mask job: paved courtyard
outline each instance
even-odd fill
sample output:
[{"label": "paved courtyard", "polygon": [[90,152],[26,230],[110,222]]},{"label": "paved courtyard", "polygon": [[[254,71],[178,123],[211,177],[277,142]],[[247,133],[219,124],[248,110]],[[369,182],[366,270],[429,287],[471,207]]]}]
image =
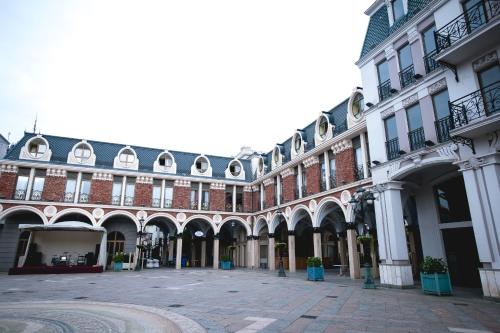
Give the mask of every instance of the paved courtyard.
[{"label": "paved courtyard", "polygon": [[108,272],[101,274],[39,275],[16,276],[0,275],[0,332],[201,332],[205,330],[209,332],[332,332],[500,332],[500,304],[483,299],[472,291],[457,290],[454,297],[439,297],[422,295],[419,289],[401,290],[379,288],[375,290],[363,290],[360,282],[328,274],[325,282],[309,282],[305,280],[305,272],[299,272],[287,278],[279,278],[272,272],[239,270],[223,271],[189,269],[180,271],[162,269],[139,272]]}]

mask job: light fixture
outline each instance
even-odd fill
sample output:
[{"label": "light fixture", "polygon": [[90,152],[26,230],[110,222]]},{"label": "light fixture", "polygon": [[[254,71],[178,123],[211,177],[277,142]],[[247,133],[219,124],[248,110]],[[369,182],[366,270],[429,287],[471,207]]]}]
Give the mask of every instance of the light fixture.
[{"label": "light fixture", "polygon": [[406,151],[402,150],[399,150],[398,153],[399,155],[403,155],[406,154]]},{"label": "light fixture", "polygon": [[367,105],[366,106],[369,108],[371,108],[374,104],[370,102],[369,102],[365,104]]},{"label": "light fixture", "polygon": [[394,94],[398,92],[398,90],[394,88],[391,88],[390,91],[391,94]]},{"label": "light fixture", "polygon": [[426,146],[430,147],[435,145],[435,143],[431,140],[427,140],[424,142]]},{"label": "light fixture", "polygon": [[416,73],[415,75],[414,73],[414,79],[418,80],[422,78],[423,76],[420,74]]},{"label": "light fixture", "polygon": [[377,160],[373,160],[372,163],[376,166],[380,164],[381,164],[381,162]]}]

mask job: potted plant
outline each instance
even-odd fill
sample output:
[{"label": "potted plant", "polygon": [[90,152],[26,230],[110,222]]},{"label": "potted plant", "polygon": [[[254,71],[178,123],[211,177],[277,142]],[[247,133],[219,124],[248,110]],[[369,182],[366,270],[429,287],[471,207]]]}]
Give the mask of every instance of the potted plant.
[{"label": "potted plant", "polygon": [[124,257],[123,252],[117,252],[113,258],[114,266],[114,271],[121,271],[123,268],[123,263]]},{"label": "potted plant", "polygon": [[226,270],[230,270],[231,268],[231,257],[228,255],[224,255],[222,256],[221,257],[221,265],[222,269]]},{"label": "potted plant", "polygon": [[321,258],[317,257],[308,257],[307,260],[307,272],[308,280],[313,281],[324,281],[324,267],[323,267]]},{"label": "potted plant", "polygon": [[451,295],[452,291],[450,279],[447,267],[444,261],[440,258],[433,258],[429,256],[426,256],[422,264],[420,273],[422,289],[424,293],[438,295]]}]

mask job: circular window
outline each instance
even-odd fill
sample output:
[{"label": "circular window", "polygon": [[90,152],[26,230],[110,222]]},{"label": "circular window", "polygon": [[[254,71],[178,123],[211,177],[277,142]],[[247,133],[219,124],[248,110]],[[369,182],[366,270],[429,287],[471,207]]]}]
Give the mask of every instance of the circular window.
[{"label": "circular window", "polygon": [[235,161],[234,161],[230,163],[229,169],[230,173],[235,177],[239,176],[241,172],[241,166],[239,162]]},{"label": "circular window", "polygon": [[274,162],[277,163],[279,162],[279,158],[280,152],[279,147],[275,147],[273,155],[274,155],[273,158],[274,158]]},{"label": "circular window", "polygon": [[119,157],[120,162],[128,166],[128,165],[132,164],[135,160],[135,156],[132,150],[130,149],[124,149],[121,153]]},{"label": "circular window", "polygon": [[259,159],[258,168],[260,174],[262,174],[264,170],[264,160],[261,156]]},{"label": "circular window", "polygon": [[78,162],[82,163],[86,161],[90,158],[91,154],[91,150],[89,146],[90,145],[84,144],[86,143],[81,143],[75,148],[74,153],[75,158]]},{"label": "circular window", "polygon": [[39,158],[44,155],[47,149],[47,146],[44,140],[37,138],[38,139],[34,139],[29,143],[28,147],[28,151],[31,156],[35,158]]},{"label": "circular window", "polygon": [[357,119],[359,119],[361,117],[364,110],[364,99],[362,94],[358,93],[354,98],[353,100],[352,107],[352,115]]},{"label": "circular window", "polygon": [[164,153],[159,157],[158,161],[159,165],[166,168],[170,168],[173,164],[173,160],[171,156],[169,154],[165,153]]},{"label": "circular window", "polygon": [[300,134],[298,133],[295,134],[294,143],[294,148],[297,153],[300,151],[302,144],[302,138]]},{"label": "circular window", "polygon": [[203,173],[207,171],[208,167],[208,161],[207,159],[203,157],[199,157],[196,161],[195,166],[196,164],[196,170],[197,168],[198,172]]},{"label": "circular window", "polygon": [[318,125],[319,130],[319,134],[321,138],[324,138],[326,136],[328,129],[328,121],[326,117],[325,116],[321,116],[319,123],[319,127]]}]

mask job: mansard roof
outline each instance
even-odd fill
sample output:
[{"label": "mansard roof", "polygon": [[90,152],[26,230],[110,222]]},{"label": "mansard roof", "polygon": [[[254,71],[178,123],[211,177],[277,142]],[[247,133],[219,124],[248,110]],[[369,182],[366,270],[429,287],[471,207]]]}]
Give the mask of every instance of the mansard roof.
[{"label": "mansard roof", "polygon": [[390,27],[387,8],[385,4],[371,15],[360,56],[361,59],[372,50],[397,31],[408,21],[412,18],[429,3],[434,0],[408,0],[408,13],[400,18]]},{"label": "mansard roof", "polygon": [[[48,142],[53,155],[48,163],[62,165],[67,164],[68,155],[71,151],[74,145],[83,140],[72,138],[49,135],[42,135]],[[86,141],[93,147],[96,158],[95,168],[113,169],[114,159],[117,155],[119,151],[128,145],[88,140]],[[130,147],[136,152],[139,163],[139,167],[138,172],[144,172],[153,173],[153,166],[159,154],[166,149],[149,148],[131,145]],[[197,157],[202,154],[168,150],[174,157],[177,167],[176,175],[185,176],[191,176],[191,167]],[[225,172],[228,165],[234,158],[232,157],[223,157],[211,155],[204,155],[209,159],[212,167],[212,177],[196,176],[202,178],[226,179]],[[20,152],[27,141],[37,135],[32,133],[25,133],[22,139],[13,147],[8,152],[4,159],[13,160],[19,160]],[[241,162],[245,171],[246,178],[245,181],[252,181],[251,161],[242,159]]]}]

